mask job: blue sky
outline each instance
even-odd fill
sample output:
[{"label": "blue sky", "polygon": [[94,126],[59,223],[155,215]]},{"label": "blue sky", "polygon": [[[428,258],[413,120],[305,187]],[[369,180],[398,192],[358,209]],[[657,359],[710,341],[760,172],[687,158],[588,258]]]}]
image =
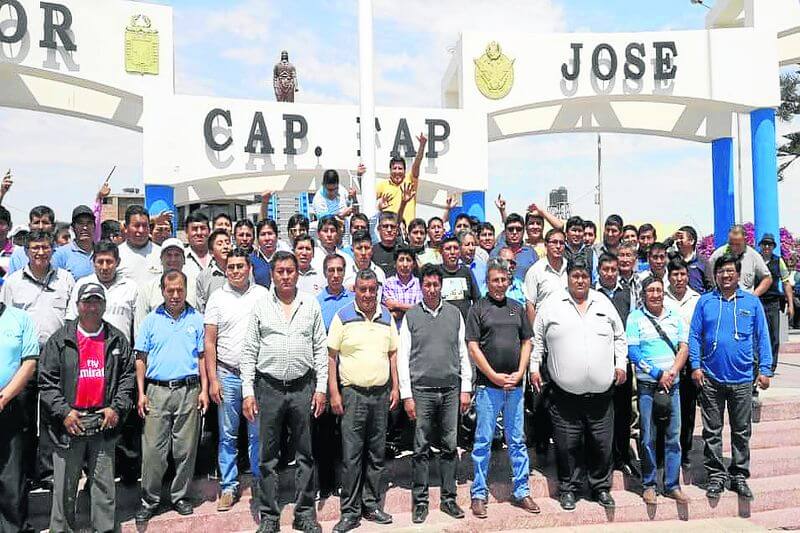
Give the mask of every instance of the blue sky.
[{"label": "blue sky", "polygon": [[[298,66],[301,89],[297,101],[320,103],[356,103],[358,87],[356,0],[228,0],[223,3],[207,0],[158,1],[174,8],[176,88],[177,93],[272,100],[271,69],[281,49],[289,49],[291,60]],[[706,9],[684,0],[408,0],[375,0],[376,104],[439,107],[439,82],[449,59],[447,48],[456,42],[459,30],[616,32],[703,28]],[[66,218],[72,205],[89,200],[112,164],[119,166],[112,186],[141,185],[141,135],[74,119],[13,110],[0,110],[0,167],[12,167],[19,178],[7,202],[17,220],[23,222],[29,206],[45,201],[53,203],[60,218]],[[691,222],[707,233],[712,227],[710,146],[645,136],[603,135],[607,212],[619,211],[634,223],[654,219],[673,224]],[[548,191],[562,184],[569,188],[575,213],[596,219],[593,189],[596,174],[595,135],[575,134],[513,139],[490,145],[490,187],[487,204],[500,192],[521,191],[508,200],[512,209],[520,209],[532,200],[545,205]],[[71,182],[71,187],[56,198],[41,198],[36,179],[55,175]],[[781,186],[787,197],[800,199],[795,183]],[[800,229],[800,215],[786,212],[787,223]]]}]

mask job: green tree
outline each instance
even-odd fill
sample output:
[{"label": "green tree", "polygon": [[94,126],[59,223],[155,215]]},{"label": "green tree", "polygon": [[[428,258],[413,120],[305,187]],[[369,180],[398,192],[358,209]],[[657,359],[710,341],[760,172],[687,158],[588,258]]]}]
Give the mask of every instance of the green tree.
[{"label": "green tree", "polygon": [[[790,122],[796,115],[800,114],[800,75],[797,73],[789,73],[787,74],[782,74],[780,79],[781,89],[781,103],[776,112],[777,117],[784,122]],[[795,162],[800,156],[800,133],[793,133],[783,136],[788,142],[777,147],[778,167],[778,180],[783,182],[785,170]]]}]

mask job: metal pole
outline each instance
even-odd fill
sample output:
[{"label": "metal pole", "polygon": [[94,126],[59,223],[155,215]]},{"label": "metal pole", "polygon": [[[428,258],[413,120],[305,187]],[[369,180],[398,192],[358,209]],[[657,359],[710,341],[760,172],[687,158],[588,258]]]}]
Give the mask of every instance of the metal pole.
[{"label": "metal pole", "polygon": [[741,115],[737,111],[735,114],[736,118],[737,132],[737,157],[738,187],[736,192],[737,196],[738,210],[736,222],[740,224],[744,223],[743,212],[743,186],[742,163],[741,125]]},{"label": "metal pole", "polygon": [[602,226],[604,222],[604,214],[602,180],[602,152],[601,135],[598,133],[597,140],[597,200],[599,213],[598,226]]},{"label": "metal pole", "polygon": [[376,158],[375,131],[373,50],[373,5],[372,0],[358,0],[359,42],[360,102],[360,138],[361,160],[366,168],[366,173],[362,176],[361,183],[362,198],[361,203],[361,210],[369,217],[373,216],[376,211],[375,172]]}]

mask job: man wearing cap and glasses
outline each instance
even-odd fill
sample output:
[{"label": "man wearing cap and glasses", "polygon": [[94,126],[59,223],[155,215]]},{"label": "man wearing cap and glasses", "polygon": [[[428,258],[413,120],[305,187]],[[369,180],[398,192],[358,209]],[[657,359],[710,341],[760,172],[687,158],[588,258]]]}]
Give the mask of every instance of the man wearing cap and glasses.
[{"label": "man wearing cap and glasses", "polygon": [[115,519],[114,448],[120,422],[131,409],[135,378],[134,364],[130,346],[123,333],[103,319],[106,308],[106,294],[102,284],[86,283],[77,292],[77,320],[69,321],[50,338],[42,352],[39,374],[41,395],[48,423],[48,431],[57,446],[53,455],[54,475],[54,488],[50,521],[50,531],[77,531],[76,508],[79,479],[85,466],[90,481],[91,513],[92,529],[96,531],[113,531],[117,526]]},{"label": "man wearing cap and glasses", "polygon": [[[29,313],[37,327],[40,350],[50,337],[65,324],[68,303],[75,283],[71,274],[63,269],[55,269],[50,265],[53,251],[52,234],[35,229],[30,234],[26,245],[29,261],[27,265],[7,277],[2,287],[2,299],[6,306],[25,310]],[[46,487],[52,485],[52,444],[43,425],[40,422],[39,447],[36,470],[37,480]],[[37,413],[36,405],[38,394],[36,390],[28,390],[24,401],[26,408],[26,416],[31,426],[27,429],[35,441]],[[35,448],[35,444],[29,441],[28,446]]]},{"label": "man wearing cap and glasses", "polygon": [[774,235],[770,233],[765,233],[759,243],[761,255],[764,260],[771,275],[771,283],[768,289],[760,297],[766,316],[769,329],[770,341],[772,348],[772,371],[774,372],[777,366],[780,343],[780,319],[784,301],[786,305],[786,310],[790,323],[793,319],[794,311],[792,277],[784,261],[780,256],[780,248],[777,255],[774,253],[777,245]]},{"label": "man wearing cap and glasses", "polygon": [[193,506],[187,497],[194,472],[201,418],[208,406],[207,383],[204,355],[204,328],[202,315],[186,303],[186,275],[173,269],[160,276],[164,303],[146,317],[136,337],[136,377],[138,393],[137,409],[144,422],[142,442],[142,496],[141,505],[135,516],[137,523],[146,523],[154,514],[160,502],[162,484],[168,461],[168,454],[172,452],[176,472],[170,487],[170,496],[173,507],[181,515],[193,514]]},{"label": "man wearing cap and glasses", "polygon": [[[164,303],[160,279],[153,279],[151,282],[139,288],[137,301],[135,309],[134,328],[136,332],[147,315]],[[184,271],[185,259],[184,245],[178,238],[169,238],[162,243],[160,253],[160,259],[163,271],[175,270]],[[187,276],[187,283],[186,302],[197,310],[197,280],[193,274],[184,272]]]},{"label": "man wearing cap and glasses", "polygon": [[54,268],[62,268],[68,270],[76,280],[92,275],[94,271],[94,266],[92,261],[95,227],[95,219],[94,212],[88,206],[80,205],[73,210],[71,227],[76,238],[68,244],[60,247],[53,253],[52,262]]}]

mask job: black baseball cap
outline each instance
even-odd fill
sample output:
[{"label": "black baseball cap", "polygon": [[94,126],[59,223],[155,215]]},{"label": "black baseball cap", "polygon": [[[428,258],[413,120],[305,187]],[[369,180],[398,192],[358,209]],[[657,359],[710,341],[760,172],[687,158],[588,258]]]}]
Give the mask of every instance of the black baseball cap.
[{"label": "black baseball cap", "polygon": [[94,297],[102,299],[104,302],[106,299],[105,290],[100,284],[94,283],[87,283],[79,288],[78,293],[78,301],[84,301],[90,298]]},{"label": "black baseball cap", "polygon": [[85,205],[80,205],[73,209],[71,221],[72,220],[73,224],[80,216],[87,216],[91,217],[94,222],[94,213],[92,209]]}]

